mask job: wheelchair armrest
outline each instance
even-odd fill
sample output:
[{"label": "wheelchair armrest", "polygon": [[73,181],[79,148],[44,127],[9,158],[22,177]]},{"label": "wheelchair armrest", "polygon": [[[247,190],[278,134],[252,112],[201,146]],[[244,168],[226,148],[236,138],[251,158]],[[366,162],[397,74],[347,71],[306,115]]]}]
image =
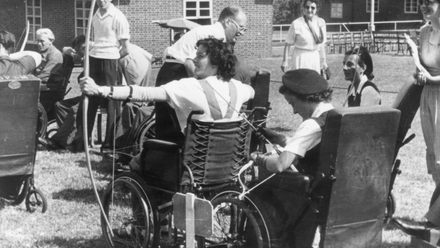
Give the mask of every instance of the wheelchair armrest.
[{"label": "wheelchair armrest", "polygon": [[[268,180],[265,184],[269,185],[278,189],[285,191],[296,192],[300,191],[301,192],[308,193],[310,188],[310,183],[313,179],[311,176],[303,173],[291,171],[292,170],[287,170],[281,173],[278,173],[272,178]],[[261,168],[259,172],[260,175],[259,180],[263,180],[272,174],[272,173],[268,171],[263,168]]]},{"label": "wheelchair armrest", "polygon": [[180,147],[179,145],[173,142],[166,141],[162,140],[154,139],[150,139],[146,141],[145,141],[143,145],[144,150],[145,149],[152,150],[171,151],[179,149]]}]

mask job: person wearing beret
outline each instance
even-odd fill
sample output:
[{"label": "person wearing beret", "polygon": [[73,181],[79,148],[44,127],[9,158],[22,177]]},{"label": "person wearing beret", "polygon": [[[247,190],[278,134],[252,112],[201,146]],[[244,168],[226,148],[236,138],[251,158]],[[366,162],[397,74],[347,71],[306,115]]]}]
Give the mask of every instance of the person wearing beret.
[{"label": "person wearing beret", "polygon": [[[293,114],[299,114],[304,120],[297,129],[293,137],[287,137],[267,129],[260,130],[261,134],[274,144],[277,144],[283,147],[280,154],[262,154],[258,152],[251,153],[251,160],[253,160],[255,165],[263,167],[270,172],[279,173],[290,168],[296,172],[298,168],[308,173],[312,173],[317,169],[323,127],[324,127],[327,114],[333,107],[330,102],[332,97],[332,91],[327,82],[317,71],[308,69],[289,70],[284,74],[282,80],[283,85],[280,87],[279,91],[284,97],[288,103],[292,106]],[[316,231],[313,238],[313,241],[306,238],[295,239],[297,247],[319,247],[320,239],[320,228],[316,225]],[[309,228],[310,223],[315,222],[305,221],[305,224],[297,228]],[[309,242],[312,241],[312,246]]]},{"label": "person wearing beret", "polygon": [[318,158],[312,155],[317,151],[319,152],[319,145],[321,141],[322,129],[325,124],[326,115],[329,110],[333,109],[333,105],[330,103],[332,96],[332,90],[329,86],[327,81],[319,73],[314,70],[306,69],[298,69],[285,72],[283,76],[282,81],[283,85],[280,87],[279,91],[284,97],[288,103],[292,106],[293,114],[299,114],[303,120],[293,137],[285,137],[267,129],[262,129],[261,132],[268,140],[283,147],[281,154],[261,154],[257,152],[251,154],[251,160],[254,160],[257,165],[265,167],[268,171],[279,173],[289,168],[293,164],[302,168],[307,171],[318,165],[312,162]]},{"label": "person wearing beret", "polygon": [[343,70],[346,80],[350,82],[347,92],[347,97],[348,107],[380,105],[381,103],[381,96],[378,87],[371,81],[374,77],[373,72],[373,64],[372,59],[368,51],[365,47],[360,47],[346,52],[343,62]]}]

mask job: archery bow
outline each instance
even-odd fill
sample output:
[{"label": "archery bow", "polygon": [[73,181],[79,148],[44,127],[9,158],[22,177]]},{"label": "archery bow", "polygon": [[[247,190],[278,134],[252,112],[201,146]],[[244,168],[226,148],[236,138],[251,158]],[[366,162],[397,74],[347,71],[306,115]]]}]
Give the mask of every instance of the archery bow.
[{"label": "archery bow", "polygon": [[[91,166],[90,153],[88,145],[88,133],[87,116],[89,100],[87,95],[83,94],[83,135],[84,149],[86,157],[87,166],[93,190],[95,194],[96,199],[99,205],[101,213],[107,225],[109,232],[112,238],[114,235],[109,222],[106,214],[102,205],[93,175]],[[84,77],[89,77],[90,72],[89,57],[89,52],[91,31],[91,27],[95,4],[96,4],[96,0],[92,0],[91,7],[89,14],[87,29],[86,37],[86,41],[84,55]]]},{"label": "archery bow", "polygon": [[27,42],[30,29],[30,24],[29,20],[27,20],[26,33],[26,34],[21,47],[20,52],[24,51],[24,49],[26,45]]},{"label": "archery bow", "polygon": [[17,52],[18,45],[20,44],[23,37],[24,34],[25,36],[22,47],[21,47],[20,51],[23,51],[28,38],[29,31],[30,27],[30,24],[28,20],[25,28],[21,34],[19,39],[15,46],[14,51],[14,53]]}]

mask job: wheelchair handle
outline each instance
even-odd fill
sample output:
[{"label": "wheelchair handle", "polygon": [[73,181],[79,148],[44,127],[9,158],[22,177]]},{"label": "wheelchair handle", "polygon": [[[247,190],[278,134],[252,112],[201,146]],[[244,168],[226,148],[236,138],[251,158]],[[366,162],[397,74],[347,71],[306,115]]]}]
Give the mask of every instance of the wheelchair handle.
[{"label": "wheelchair handle", "polygon": [[190,123],[191,119],[192,121],[192,116],[195,115],[200,115],[204,114],[204,111],[202,110],[195,110],[191,111],[189,115],[188,114],[187,123]]}]

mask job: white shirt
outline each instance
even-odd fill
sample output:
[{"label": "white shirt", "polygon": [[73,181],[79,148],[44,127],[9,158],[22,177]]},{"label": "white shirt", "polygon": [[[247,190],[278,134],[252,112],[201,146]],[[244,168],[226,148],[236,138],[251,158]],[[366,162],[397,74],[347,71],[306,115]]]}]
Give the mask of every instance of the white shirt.
[{"label": "white shirt", "polygon": [[310,26],[314,29],[316,34],[320,36],[320,27],[323,32],[323,42],[319,44],[316,43],[310,30],[308,26],[305,21],[303,15],[292,22],[286,37],[286,43],[292,45],[296,48],[307,50],[318,50],[320,44],[326,44],[326,26],[325,21],[321,18],[315,17],[313,22],[309,22]]},{"label": "white shirt", "polygon": [[368,78],[365,74],[361,76],[361,80],[355,92],[355,87],[352,85],[350,85],[350,90],[347,95],[347,100],[350,95],[351,95],[355,97],[362,92],[362,94],[360,106],[370,106],[379,105],[381,101],[381,97],[379,92],[378,92],[372,87],[369,86],[365,87],[362,91],[362,89],[364,85],[368,80]]},{"label": "white shirt", "polygon": [[196,44],[198,40],[211,37],[218,39],[222,39],[226,42],[225,30],[220,22],[216,22],[214,25],[199,26],[191,30],[185,34],[175,43],[171,46],[165,49],[164,53],[164,57],[168,56],[176,58],[173,60],[165,60],[168,62],[184,63],[186,59],[195,59],[197,51]]},{"label": "white shirt", "polygon": [[[192,110],[203,110],[205,114],[196,116],[193,118],[205,121],[213,121],[210,111],[209,105],[202,87],[199,81],[194,78],[187,78],[177,81],[173,81],[160,87],[164,88],[170,99],[168,102],[171,107],[175,110],[182,132],[187,123],[187,118]],[[218,79],[216,76],[211,76],[205,79],[207,82],[213,89],[223,117],[225,116],[230,102],[229,83]],[[243,103],[254,97],[254,89],[248,85],[243,84],[235,79],[230,79],[235,85],[237,89],[237,101],[234,109],[239,111]],[[234,119],[238,118],[238,113],[234,111],[231,119]],[[222,119],[223,122],[227,119]]]},{"label": "white shirt", "polygon": [[92,22],[94,41],[92,49],[90,51],[90,56],[97,58],[106,59],[120,59],[119,49],[120,45],[119,40],[130,39],[129,30],[129,24],[124,14],[112,4],[111,4],[103,16],[98,9],[93,17]]},{"label": "white shirt", "polygon": [[[311,149],[321,142],[322,135],[322,131],[320,126],[315,120],[311,119],[307,119],[301,123],[293,137],[287,139],[287,144],[283,150],[284,151],[288,151],[293,153],[299,156],[304,157],[307,151]],[[334,108],[331,103],[325,103],[321,102],[317,107],[313,113],[311,117],[314,118],[319,117],[323,113]]]}]

